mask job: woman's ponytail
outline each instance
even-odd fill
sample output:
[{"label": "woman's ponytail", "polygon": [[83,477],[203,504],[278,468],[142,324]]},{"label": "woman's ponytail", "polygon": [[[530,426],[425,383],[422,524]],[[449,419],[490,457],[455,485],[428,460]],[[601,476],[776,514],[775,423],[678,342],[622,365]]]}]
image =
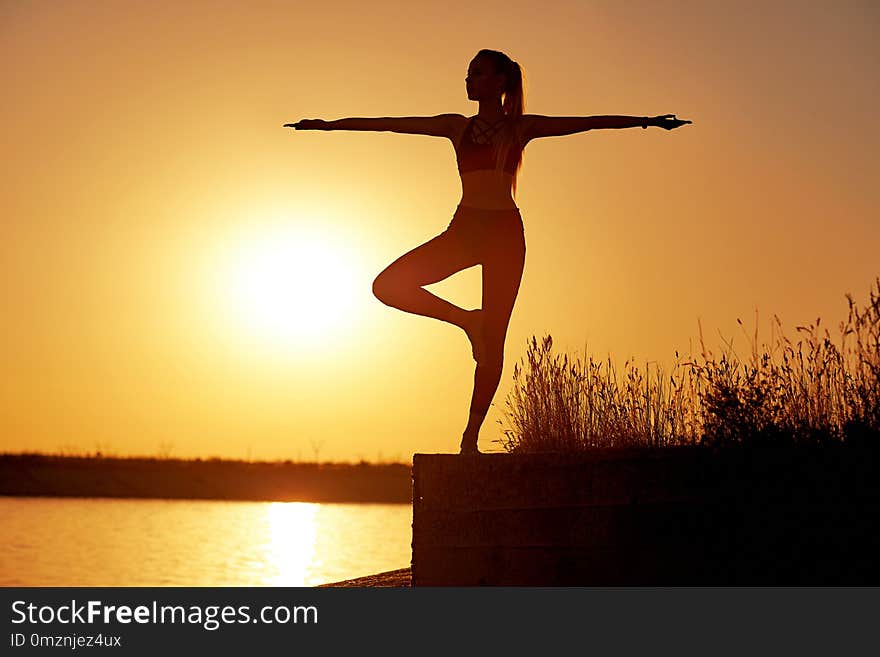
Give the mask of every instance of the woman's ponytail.
[{"label": "woman's ponytail", "polygon": [[[519,64],[504,53],[499,51],[485,49],[478,52],[478,56],[484,56],[490,58],[493,63],[496,72],[501,73],[505,79],[505,84],[502,90],[502,109],[509,120],[504,135],[499,154],[497,152],[496,171],[502,171],[510,149],[514,143],[521,140],[521,134],[512,128],[519,125],[519,120],[525,110],[525,76]],[[513,187],[514,198],[516,194],[517,179],[522,165],[522,151],[518,148],[518,158],[514,174]]]}]

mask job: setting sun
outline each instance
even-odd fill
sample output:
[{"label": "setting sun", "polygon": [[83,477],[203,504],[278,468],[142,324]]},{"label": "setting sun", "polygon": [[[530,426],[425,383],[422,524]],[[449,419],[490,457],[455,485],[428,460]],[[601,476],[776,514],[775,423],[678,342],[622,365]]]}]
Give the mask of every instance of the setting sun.
[{"label": "setting sun", "polygon": [[342,324],[352,321],[358,294],[358,278],[353,254],[340,243],[334,243],[332,236],[320,234],[295,226],[283,232],[262,235],[237,245],[226,265],[225,283],[227,311],[236,317],[242,327],[262,338],[284,343],[300,341],[312,342],[331,333]]}]

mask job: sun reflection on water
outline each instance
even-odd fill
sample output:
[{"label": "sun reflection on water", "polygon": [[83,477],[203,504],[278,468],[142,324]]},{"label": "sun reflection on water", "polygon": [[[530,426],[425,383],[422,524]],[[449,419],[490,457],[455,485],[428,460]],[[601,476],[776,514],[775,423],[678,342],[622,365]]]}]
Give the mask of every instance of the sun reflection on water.
[{"label": "sun reflection on water", "polygon": [[273,502],[267,504],[266,517],[269,534],[269,540],[266,546],[266,560],[270,565],[266,586],[310,586],[307,582],[315,557],[315,548],[317,533],[316,516],[319,504],[292,502]]},{"label": "sun reflection on water", "polygon": [[356,504],[318,504],[291,502],[85,498],[0,498],[3,538],[0,542],[0,586],[316,586],[400,568],[411,562],[411,509],[410,505]]}]

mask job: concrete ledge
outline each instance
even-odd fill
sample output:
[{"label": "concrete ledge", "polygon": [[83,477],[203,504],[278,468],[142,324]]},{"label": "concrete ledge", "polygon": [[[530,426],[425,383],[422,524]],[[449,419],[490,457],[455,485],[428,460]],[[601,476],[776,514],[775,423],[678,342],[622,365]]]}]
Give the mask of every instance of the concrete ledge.
[{"label": "concrete ledge", "polygon": [[520,585],[524,586],[667,585],[819,585],[880,583],[876,554],[880,546],[875,530],[880,524],[880,483],[877,476],[877,449],[839,445],[832,447],[732,449],[715,453],[699,447],[605,449],[583,454],[488,454],[482,455],[414,454],[412,586]]},{"label": "concrete ledge", "polygon": [[411,568],[399,569],[353,579],[319,585],[315,588],[344,587],[368,588],[389,587],[411,587]]}]

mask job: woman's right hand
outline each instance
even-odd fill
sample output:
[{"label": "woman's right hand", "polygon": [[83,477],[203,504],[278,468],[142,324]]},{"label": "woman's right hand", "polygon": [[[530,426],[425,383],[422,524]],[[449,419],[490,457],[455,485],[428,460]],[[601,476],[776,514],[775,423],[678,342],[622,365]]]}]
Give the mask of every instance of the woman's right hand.
[{"label": "woman's right hand", "polygon": [[294,123],[284,124],[284,127],[292,127],[298,130],[328,130],[328,122],[320,119],[304,119]]}]

